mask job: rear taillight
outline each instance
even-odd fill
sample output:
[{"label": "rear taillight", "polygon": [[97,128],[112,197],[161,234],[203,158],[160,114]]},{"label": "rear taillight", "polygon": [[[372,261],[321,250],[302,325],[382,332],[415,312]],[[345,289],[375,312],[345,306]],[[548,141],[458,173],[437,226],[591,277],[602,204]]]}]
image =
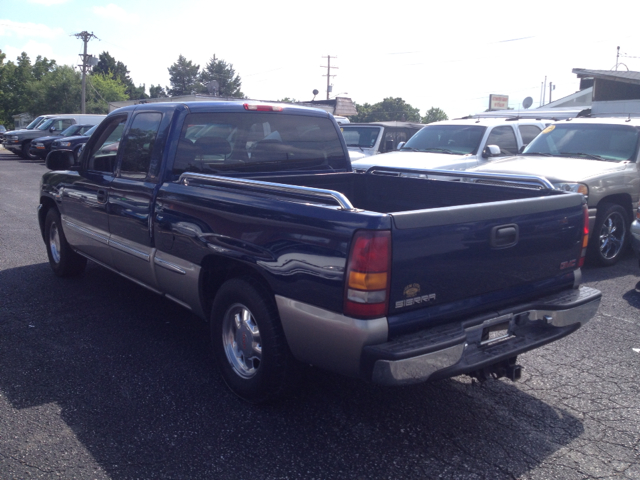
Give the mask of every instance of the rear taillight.
[{"label": "rear taillight", "polygon": [[387,315],[390,280],[391,248],[391,231],[372,231],[360,230],[354,236],[347,265],[344,311],[345,315],[361,318],[372,318]]},{"label": "rear taillight", "polygon": [[583,212],[584,222],[582,244],[582,249],[580,259],[578,263],[578,267],[582,267],[584,265],[586,256],[589,237],[589,213],[587,205],[583,205]]},{"label": "rear taillight", "polygon": [[279,105],[257,104],[251,104],[245,103],[244,106],[245,110],[254,111],[282,112],[283,111],[283,107]]}]

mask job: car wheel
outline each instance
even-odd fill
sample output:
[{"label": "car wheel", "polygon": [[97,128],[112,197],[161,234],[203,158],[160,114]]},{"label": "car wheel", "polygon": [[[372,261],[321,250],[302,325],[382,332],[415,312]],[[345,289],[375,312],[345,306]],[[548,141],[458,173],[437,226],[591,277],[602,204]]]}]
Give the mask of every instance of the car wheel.
[{"label": "car wheel", "polygon": [[598,207],[598,212],[589,244],[589,252],[591,260],[595,263],[602,266],[610,266],[615,264],[621,256],[627,243],[629,227],[629,223],[625,209],[619,205],[606,203]]},{"label": "car wheel", "polygon": [[21,154],[22,158],[30,160],[35,160],[40,158],[36,156],[31,154],[30,153],[29,151],[30,147],[30,141],[26,142],[22,144]]},{"label": "car wheel", "polygon": [[74,252],[67,242],[62,227],[60,214],[54,207],[48,211],[45,221],[45,241],[50,265],[55,274],[60,277],[76,276],[83,272],[86,266],[86,258]]},{"label": "car wheel", "polygon": [[212,344],[218,367],[226,384],[237,396],[251,403],[263,403],[276,399],[286,392],[293,383],[298,364],[289,351],[273,297],[261,283],[249,277],[230,279],[221,286],[214,299],[210,324]]}]

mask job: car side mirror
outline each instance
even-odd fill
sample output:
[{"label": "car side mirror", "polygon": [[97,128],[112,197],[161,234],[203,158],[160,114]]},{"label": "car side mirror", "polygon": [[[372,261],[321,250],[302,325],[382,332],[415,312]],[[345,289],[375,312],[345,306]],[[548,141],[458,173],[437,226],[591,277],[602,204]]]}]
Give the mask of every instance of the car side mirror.
[{"label": "car side mirror", "polygon": [[49,130],[50,132],[54,132],[56,131],[56,127],[52,126],[52,128],[51,126]]},{"label": "car side mirror", "polygon": [[403,149],[401,148],[407,143],[403,141],[404,142],[399,142],[396,149],[399,150]]},{"label": "car side mirror", "polygon": [[75,162],[74,163],[73,153],[66,151],[55,151],[49,153],[46,158],[45,163],[46,168],[53,170],[67,170],[71,169]]},{"label": "car side mirror", "polygon": [[483,151],[482,156],[486,158],[497,156],[501,154],[501,151],[498,145],[487,145]]},{"label": "car side mirror", "polygon": [[518,153],[523,153],[524,149],[526,148],[527,144],[523,145],[522,145],[518,151]]}]

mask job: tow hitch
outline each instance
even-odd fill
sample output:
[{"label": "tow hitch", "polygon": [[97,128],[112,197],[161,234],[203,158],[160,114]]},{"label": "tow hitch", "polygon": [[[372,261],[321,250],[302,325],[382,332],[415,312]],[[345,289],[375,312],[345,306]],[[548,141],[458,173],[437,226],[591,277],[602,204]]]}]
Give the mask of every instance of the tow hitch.
[{"label": "tow hitch", "polygon": [[503,361],[469,373],[468,375],[476,379],[481,382],[491,379],[491,378],[496,379],[506,377],[515,382],[521,378],[521,373],[522,367],[516,364],[517,357],[513,357]]}]

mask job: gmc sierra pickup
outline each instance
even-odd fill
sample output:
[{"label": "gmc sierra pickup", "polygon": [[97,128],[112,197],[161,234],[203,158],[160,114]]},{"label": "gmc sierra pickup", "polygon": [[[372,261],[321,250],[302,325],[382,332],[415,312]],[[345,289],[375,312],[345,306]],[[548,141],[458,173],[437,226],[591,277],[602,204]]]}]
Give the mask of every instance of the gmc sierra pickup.
[{"label": "gmc sierra pickup", "polygon": [[353,173],[346,145],[335,120],[326,112],[286,105],[234,102],[150,103],[113,111],[92,134],[75,165],[71,156],[48,160],[40,191],[39,222],[53,272],[60,277],[81,274],[88,259],[174,301],[209,321],[213,348],[222,377],[235,394],[254,404],[276,398],[295,382],[297,368],[302,362],[385,385],[399,385],[466,374],[479,378],[497,377],[520,378],[517,355],[569,335],[596,314],[601,292],[578,285],[588,237],[586,208],[582,194],[555,190],[544,179],[528,178],[538,189]]}]

